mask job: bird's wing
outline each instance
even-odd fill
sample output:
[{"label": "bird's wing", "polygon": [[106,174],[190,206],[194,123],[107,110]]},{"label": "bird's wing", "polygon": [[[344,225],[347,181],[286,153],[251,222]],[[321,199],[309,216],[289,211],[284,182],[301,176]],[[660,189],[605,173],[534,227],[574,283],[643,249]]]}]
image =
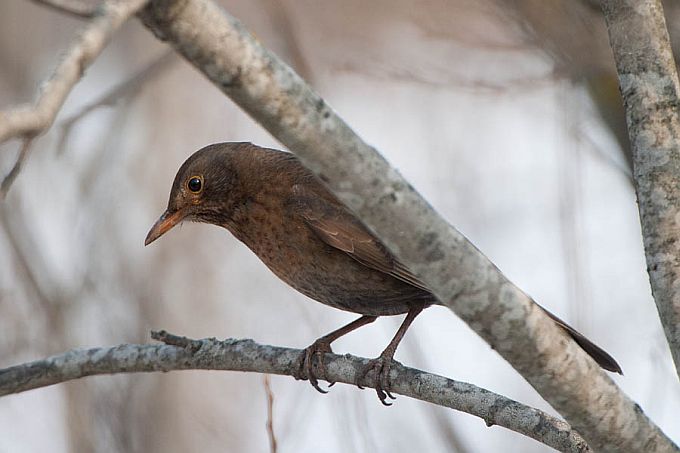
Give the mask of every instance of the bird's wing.
[{"label": "bird's wing", "polygon": [[400,262],[392,255],[390,251],[339,202],[330,198],[327,194],[318,194],[300,184],[293,187],[295,210],[302,216],[305,222],[323,242],[346,253],[354,259],[368,267],[388,274],[413,286],[429,292],[428,288]]}]

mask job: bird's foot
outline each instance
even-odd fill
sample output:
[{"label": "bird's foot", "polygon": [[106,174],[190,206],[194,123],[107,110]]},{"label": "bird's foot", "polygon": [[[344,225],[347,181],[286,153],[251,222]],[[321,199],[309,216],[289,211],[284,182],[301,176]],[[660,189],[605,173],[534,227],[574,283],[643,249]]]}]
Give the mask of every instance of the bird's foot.
[{"label": "bird's foot", "polygon": [[396,399],[390,392],[391,385],[389,376],[393,360],[392,356],[384,353],[377,358],[370,360],[361,372],[357,380],[357,385],[361,390],[364,387],[358,383],[365,382],[367,375],[373,371],[375,374],[375,389],[380,400],[383,405],[388,406],[393,404],[386,401],[388,397],[393,400]]},{"label": "bird's foot", "polygon": [[[318,377],[328,381],[326,377],[326,368],[324,362],[324,354],[333,352],[330,345],[330,342],[319,339],[303,351],[299,359],[298,371],[294,377],[301,380],[309,380],[310,384],[318,391],[324,394],[329,392],[323,389],[319,386]],[[314,360],[316,356],[318,367],[318,373],[315,373],[314,366]],[[329,388],[335,382],[329,382]]]}]

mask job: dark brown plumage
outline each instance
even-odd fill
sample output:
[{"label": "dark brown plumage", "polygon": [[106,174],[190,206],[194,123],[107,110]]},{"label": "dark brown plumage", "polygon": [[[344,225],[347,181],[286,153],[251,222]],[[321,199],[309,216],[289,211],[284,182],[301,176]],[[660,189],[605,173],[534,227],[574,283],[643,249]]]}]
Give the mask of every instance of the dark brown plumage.
[{"label": "dark brown plumage", "polygon": [[[413,320],[426,306],[439,303],[422,282],[392,256],[390,252],[291,154],[246,143],[222,143],[208,146],[196,152],[179,169],[172,187],[167,209],[148,234],[145,244],[149,244],[182,220],[210,223],[224,227],[251,249],[279,278],[309,297],[330,306],[363,315],[359,319],[321,338],[308,348],[301,360],[300,378],[308,378],[317,390],[321,391],[311,366],[316,355],[331,351],[330,343],[341,336],[382,316],[408,313],[407,317],[390,344],[380,357],[371,362],[366,371],[375,370],[378,375],[378,394],[383,404],[389,393],[389,370],[396,347]],[[605,369],[621,373],[618,364],[605,352],[553,315],[547,313],[560,325]],[[319,360],[320,374],[326,374]]]}]

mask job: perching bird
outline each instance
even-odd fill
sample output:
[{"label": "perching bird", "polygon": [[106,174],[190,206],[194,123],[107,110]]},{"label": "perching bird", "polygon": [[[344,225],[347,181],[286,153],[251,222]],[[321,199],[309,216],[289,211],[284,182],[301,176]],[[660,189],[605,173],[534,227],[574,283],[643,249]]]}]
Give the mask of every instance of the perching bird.
[{"label": "perching bird", "polygon": [[[326,379],[321,353],[331,352],[330,343],[342,336],[381,317],[407,313],[406,318],[383,353],[369,363],[359,382],[373,369],[377,374],[376,390],[382,403],[390,395],[389,371],[397,346],[415,317],[425,308],[433,304],[441,304],[422,282],[394,257],[380,241],[292,154],[245,143],[221,143],[205,147],[188,158],[178,171],[171,189],[167,208],[148,233],[144,245],[149,244],[183,220],[208,223],[224,227],[253,251],[274,274],[306,296],[330,306],[362,315],[359,319],[320,338],[307,348],[300,360],[299,377],[308,379],[317,390],[323,392],[313,371],[313,360],[319,358],[320,377]],[[611,356],[553,315],[548,313],[602,368],[620,373],[621,369]]]}]

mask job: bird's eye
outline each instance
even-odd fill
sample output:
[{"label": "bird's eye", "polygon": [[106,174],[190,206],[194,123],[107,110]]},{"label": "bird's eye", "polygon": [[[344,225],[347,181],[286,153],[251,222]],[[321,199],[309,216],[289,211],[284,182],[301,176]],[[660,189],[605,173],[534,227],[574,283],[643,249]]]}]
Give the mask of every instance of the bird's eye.
[{"label": "bird's eye", "polygon": [[197,176],[195,176],[190,178],[187,184],[187,186],[191,192],[197,193],[201,191],[202,187],[202,178]]}]

